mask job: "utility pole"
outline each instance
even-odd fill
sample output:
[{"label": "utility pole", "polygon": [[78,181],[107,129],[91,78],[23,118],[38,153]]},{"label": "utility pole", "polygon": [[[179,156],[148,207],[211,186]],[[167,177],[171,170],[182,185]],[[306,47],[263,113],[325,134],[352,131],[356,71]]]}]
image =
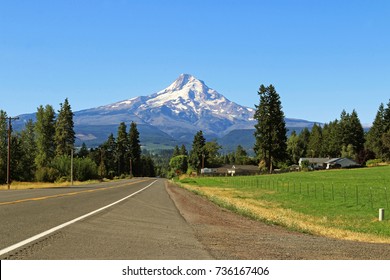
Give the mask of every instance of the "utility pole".
[{"label": "utility pole", "polygon": [[18,117],[7,117],[5,118],[1,118],[8,121],[8,143],[7,162],[7,180],[8,190],[10,189],[11,181],[10,175],[11,169],[10,164],[11,166],[11,143],[12,125],[12,121],[17,120],[20,118]]},{"label": "utility pole", "polygon": [[132,168],[133,170],[132,165],[132,158],[130,158],[130,176],[133,177],[133,171]]}]

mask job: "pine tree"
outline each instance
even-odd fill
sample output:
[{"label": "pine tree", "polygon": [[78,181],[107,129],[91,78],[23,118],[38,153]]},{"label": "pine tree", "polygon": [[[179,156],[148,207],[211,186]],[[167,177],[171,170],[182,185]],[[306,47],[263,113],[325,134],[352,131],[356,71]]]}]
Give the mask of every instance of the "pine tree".
[{"label": "pine tree", "polygon": [[308,157],[308,145],[310,137],[310,133],[311,134],[308,128],[305,128],[300,132],[299,137],[299,144],[302,148],[302,153],[301,157]]},{"label": "pine tree", "polygon": [[32,120],[29,120],[26,124],[24,129],[20,135],[20,141],[21,145],[22,159],[20,163],[20,181],[33,181],[34,179],[36,168],[35,159],[37,150],[36,145],[34,128],[34,124]]},{"label": "pine tree", "polygon": [[55,113],[53,107],[50,105],[46,105],[45,109],[42,105],[38,109],[37,114],[37,118],[35,126],[37,153],[35,160],[38,169],[48,166],[55,155],[55,143],[54,139],[55,133]]},{"label": "pine tree", "polygon": [[319,157],[321,156],[322,146],[322,129],[320,125],[314,124],[314,126],[312,128],[309,140],[307,151],[309,156],[313,158],[315,157]]},{"label": "pine tree", "polygon": [[339,122],[337,119],[334,121],[324,125],[322,133],[323,134],[322,149],[322,155],[328,157],[334,157],[332,158],[340,157],[340,155],[342,147],[340,144],[339,137]]},{"label": "pine tree", "polygon": [[87,145],[86,146],[85,142],[83,142],[81,147],[78,153],[77,152],[77,157],[81,158],[85,158],[88,157],[89,153],[89,151]]},{"label": "pine tree", "polygon": [[74,129],[73,114],[72,110],[67,98],[66,98],[63,104],[60,104],[60,108],[55,125],[55,136],[54,138],[56,146],[56,155],[59,156],[66,155],[70,155],[72,150],[74,149],[75,135]]},{"label": "pine tree", "polygon": [[191,167],[196,170],[199,173],[202,167],[202,162],[203,164],[205,155],[204,153],[204,147],[206,143],[206,141],[203,135],[203,134],[202,130],[198,131],[194,137],[194,139],[192,145],[192,149],[190,152],[190,157],[189,162]]},{"label": "pine tree", "polygon": [[385,104],[381,103],[378,110],[374,121],[372,126],[367,134],[367,137],[366,148],[374,153],[376,158],[381,159],[383,158],[383,146],[382,137],[385,132],[386,127],[385,120],[385,110],[384,105]]},{"label": "pine tree", "polygon": [[254,118],[258,121],[254,128],[256,129],[254,134],[256,139],[254,149],[258,158],[265,163],[265,167],[269,170],[270,174],[273,169],[273,164],[279,162],[286,160],[287,156],[287,132],[284,115],[279,95],[273,86],[271,85],[267,87],[261,85],[258,92],[260,99],[259,105],[256,105],[256,110]]},{"label": "pine tree", "polygon": [[184,144],[183,143],[180,149],[180,155],[187,156],[188,156],[188,152]]},{"label": "pine tree", "polygon": [[126,124],[123,122],[119,124],[116,142],[116,151],[115,156],[116,154],[117,174],[120,175],[125,173],[129,173],[129,167],[130,163],[128,163],[129,149],[129,141],[127,133],[127,128]]},{"label": "pine tree", "polygon": [[339,125],[339,134],[341,146],[345,152],[350,144],[353,148],[354,158],[356,159],[359,153],[364,149],[364,145],[365,141],[363,128],[357,114],[355,110],[350,114],[346,113],[343,109]]},{"label": "pine tree", "polygon": [[141,162],[141,149],[139,137],[139,132],[138,132],[136,123],[132,122],[130,126],[129,135],[128,133],[129,141],[129,155],[131,162],[131,171],[132,175],[136,176],[140,176],[142,171]]},{"label": "pine tree", "polygon": [[174,148],[172,157],[175,157],[181,155],[180,150],[177,144]]}]

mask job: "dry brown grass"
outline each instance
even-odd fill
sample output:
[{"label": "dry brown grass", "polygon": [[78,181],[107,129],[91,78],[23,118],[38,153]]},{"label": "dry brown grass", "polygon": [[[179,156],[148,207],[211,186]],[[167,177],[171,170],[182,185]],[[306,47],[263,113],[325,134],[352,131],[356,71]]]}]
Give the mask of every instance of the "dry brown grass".
[{"label": "dry brown grass", "polygon": [[256,194],[248,194],[236,189],[226,188],[220,188],[202,187],[184,184],[182,185],[184,188],[204,196],[212,201],[224,206],[233,206],[240,213],[250,213],[251,217],[274,224],[281,225],[290,229],[326,237],[354,241],[381,243],[390,243],[390,238],[382,237],[370,234],[354,232],[337,228],[337,223],[342,224],[342,220],[329,223],[327,217],[315,217],[296,212],[289,209],[285,209],[274,203],[259,200],[254,198]]},{"label": "dry brown grass", "polygon": [[[11,190],[21,190],[30,189],[49,188],[58,188],[71,186],[71,182],[53,183],[32,182],[13,182],[10,187]],[[96,180],[93,181],[80,182],[76,181],[74,182],[74,186],[93,184],[100,182]],[[6,185],[0,185],[0,190],[8,190],[8,186]]]}]

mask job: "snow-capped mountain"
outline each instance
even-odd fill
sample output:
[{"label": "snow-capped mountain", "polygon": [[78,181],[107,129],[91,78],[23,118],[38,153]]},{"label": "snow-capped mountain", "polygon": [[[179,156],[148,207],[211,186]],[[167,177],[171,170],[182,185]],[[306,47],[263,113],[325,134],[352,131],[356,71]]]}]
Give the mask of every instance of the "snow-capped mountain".
[{"label": "snow-capped mountain", "polygon": [[[245,131],[252,135],[255,122],[253,118],[255,110],[247,107],[241,106],[229,100],[215,90],[210,88],[202,81],[189,74],[181,74],[174,82],[164,89],[148,96],[141,96],[99,107],[75,112],[74,120],[77,139],[91,145],[99,144],[106,140],[110,132],[115,134],[121,121],[128,124],[132,121],[137,123],[140,131],[141,141],[155,144],[166,143],[191,143],[194,134],[201,129],[208,138],[220,138],[239,129],[241,134]],[[292,119],[286,119],[287,127],[294,128],[312,127],[313,123],[308,121]],[[35,119],[35,114],[22,115],[19,125],[22,129],[23,121],[30,118]]]},{"label": "snow-capped mountain", "polygon": [[163,90],[148,96],[138,97],[104,106],[96,109],[102,113],[125,113],[139,122],[146,123],[154,126],[174,137],[179,137],[184,134],[188,133],[192,134],[201,129],[205,134],[221,136],[234,129],[241,128],[253,128],[253,119],[254,109],[244,107],[230,101],[216,91],[210,88],[202,81],[195,78],[194,76],[186,74],[181,74],[173,83]]}]

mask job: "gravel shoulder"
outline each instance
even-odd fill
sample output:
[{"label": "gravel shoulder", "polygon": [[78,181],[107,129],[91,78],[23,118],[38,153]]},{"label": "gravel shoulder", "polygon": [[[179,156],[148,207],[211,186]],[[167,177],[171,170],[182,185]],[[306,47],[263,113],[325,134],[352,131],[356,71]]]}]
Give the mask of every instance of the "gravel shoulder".
[{"label": "gravel shoulder", "polygon": [[183,217],[193,229],[197,238],[215,259],[251,260],[257,259],[276,260],[390,260],[390,244],[380,244],[359,242],[339,240],[290,231],[283,227],[266,224],[262,222],[252,220],[217,206],[208,200],[189,191],[168,182],[166,188],[168,193]]}]

